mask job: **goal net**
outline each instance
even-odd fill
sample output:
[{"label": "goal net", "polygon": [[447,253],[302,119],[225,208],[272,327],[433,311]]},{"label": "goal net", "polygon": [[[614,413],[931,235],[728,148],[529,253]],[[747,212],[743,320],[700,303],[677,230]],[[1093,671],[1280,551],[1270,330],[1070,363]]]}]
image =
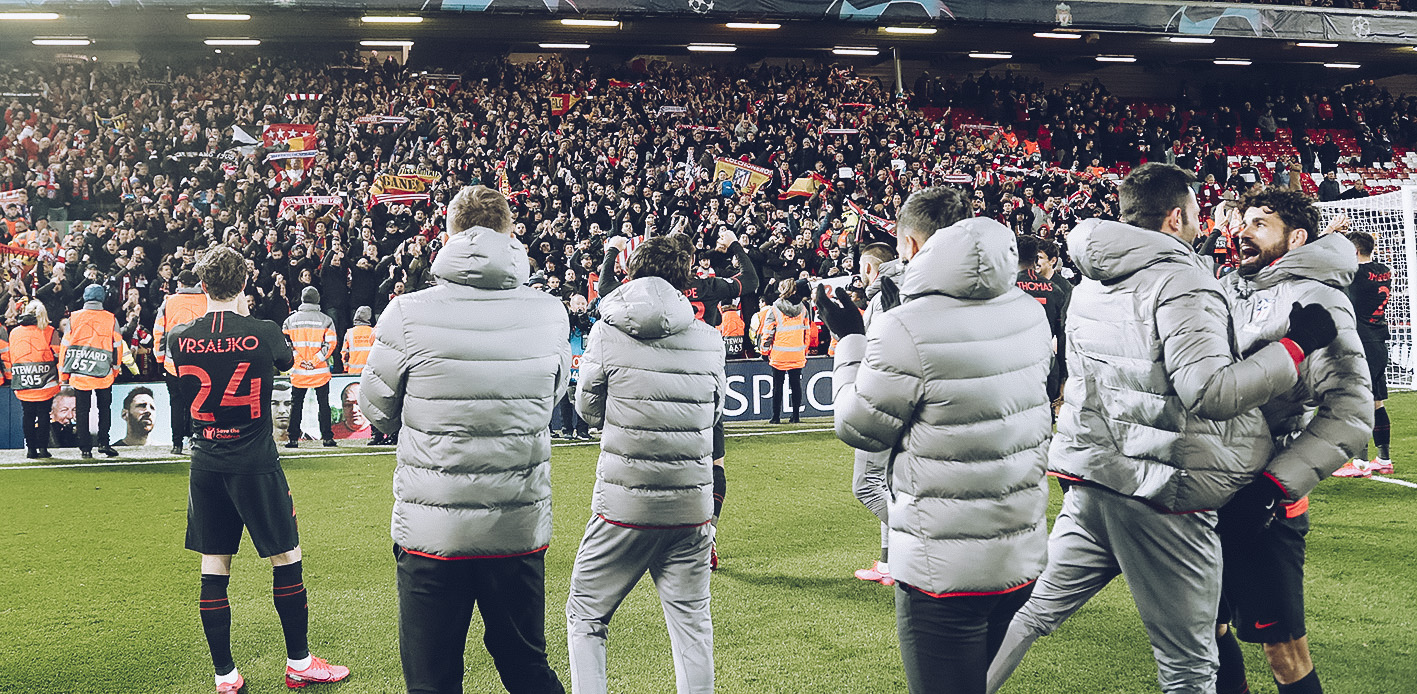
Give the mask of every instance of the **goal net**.
[{"label": "goal net", "polygon": [[1411,273],[1417,266],[1417,255],[1414,251],[1414,233],[1417,229],[1417,185],[1389,193],[1358,199],[1318,204],[1324,226],[1340,213],[1348,215],[1350,229],[1371,233],[1375,240],[1374,260],[1389,266],[1392,272],[1391,293],[1386,308],[1386,318],[1390,327],[1389,360],[1386,372],[1390,389],[1417,390],[1417,356],[1414,352],[1413,316],[1417,311],[1414,302]]}]

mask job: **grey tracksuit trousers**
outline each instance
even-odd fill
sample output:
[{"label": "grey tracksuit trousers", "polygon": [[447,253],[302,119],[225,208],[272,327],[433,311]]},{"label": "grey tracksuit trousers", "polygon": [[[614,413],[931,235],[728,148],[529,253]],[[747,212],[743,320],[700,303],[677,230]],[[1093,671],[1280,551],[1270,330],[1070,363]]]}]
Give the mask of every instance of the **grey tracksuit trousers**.
[{"label": "grey tracksuit trousers", "polygon": [[1048,562],[1028,601],[1015,615],[988,673],[988,692],[996,692],[1018,665],[1035,639],[1055,631],[1061,623],[1119,574],[1124,575],[1147,630],[1159,670],[1159,683],[1166,694],[1210,694],[1215,691],[1218,659],[1215,641],[1214,613],[1219,602],[1222,570],[1220,541],[1214,530],[1216,513],[1164,514],[1134,499],[1099,488],[1079,484],[1068,491],[1050,537]]},{"label": "grey tracksuit trousers", "polygon": [[714,537],[711,523],[687,528],[632,528],[610,523],[595,515],[589,522],[576,557],[566,609],[573,694],[605,694],[607,690],[606,649],[609,622],[618,606],[648,570],[660,597],[671,642],[678,694],[711,694],[714,689],[713,648],[709,585],[709,553]]},{"label": "grey tracksuit trousers", "polygon": [[853,483],[853,492],[856,498],[874,515],[881,521],[882,528],[881,543],[882,549],[888,547],[889,526],[888,525],[890,493],[888,485],[888,470],[891,452],[873,453],[857,449],[854,456]]}]

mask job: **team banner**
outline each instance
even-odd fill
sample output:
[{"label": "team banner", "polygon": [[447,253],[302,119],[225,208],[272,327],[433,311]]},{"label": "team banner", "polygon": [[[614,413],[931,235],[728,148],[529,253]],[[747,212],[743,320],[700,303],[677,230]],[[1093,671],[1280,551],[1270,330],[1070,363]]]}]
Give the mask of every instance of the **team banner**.
[{"label": "team banner", "polygon": [[429,183],[425,178],[415,175],[381,174],[375,177],[374,183],[371,187],[371,191],[375,193],[421,193],[426,191]]},{"label": "team banner", "polygon": [[295,101],[316,101],[324,99],[324,93],[289,93],[285,95],[284,101],[288,102]]},{"label": "team banner", "polygon": [[720,184],[729,183],[731,187],[725,190],[725,194],[745,194],[751,197],[766,183],[771,179],[772,170],[749,163],[722,157],[716,157],[715,162],[714,182]]},{"label": "team banner", "polygon": [[278,216],[282,216],[287,209],[311,206],[328,205],[342,208],[344,204],[344,198],[337,195],[324,195],[318,196],[310,195],[308,196],[288,196],[280,200],[278,211]]},{"label": "team banner", "polygon": [[357,117],[353,122],[356,124],[364,125],[375,124],[373,125],[390,124],[406,124],[410,122],[409,118],[401,116],[375,115],[371,114]]},{"label": "team banner", "polygon": [[441,173],[419,169],[417,165],[413,164],[406,164],[401,166],[399,172],[400,176],[409,176],[420,179],[426,184],[430,185],[443,178]]},{"label": "team banner", "polygon": [[303,179],[305,170],[318,153],[316,149],[318,142],[314,125],[284,123],[267,125],[262,128],[262,144],[265,148],[275,150],[267,155],[266,162],[272,162],[291,183],[298,183]]},{"label": "team banner", "polygon": [[13,190],[0,192],[0,207],[11,205],[27,205],[27,190],[23,188]]},{"label": "team banner", "polygon": [[550,113],[554,116],[560,116],[564,115],[568,112],[580,101],[581,97],[571,94],[553,94],[549,96],[550,106]]}]

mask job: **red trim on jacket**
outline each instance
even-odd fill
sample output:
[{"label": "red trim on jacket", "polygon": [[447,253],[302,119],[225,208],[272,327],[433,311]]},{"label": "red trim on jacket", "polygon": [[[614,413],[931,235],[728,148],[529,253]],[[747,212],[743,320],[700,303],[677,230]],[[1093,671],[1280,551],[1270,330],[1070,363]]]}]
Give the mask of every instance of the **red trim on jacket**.
[{"label": "red trim on jacket", "polygon": [[495,555],[459,556],[451,557],[432,554],[400,547],[404,551],[410,554],[431,559],[449,561],[479,559],[493,559],[510,558],[527,556],[548,550],[549,545],[543,545],[542,547],[526,552],[513,554]]},{"label": "red trim on jacket", "polygon": [[934,593],[897,581],[905,588],[935,598],[968,597],[1005,595],[1019,590],[1036,583],[1036,578],[1014,587],[998,591],[971,592]]},{"label": "red trim on jacket", "polygon": [[696,524],[665,526],[635,525],[611,520],[607,518],[602,514],[596,514],[600,519],[607,523],[615,526],[641,530],[671,530],[697,528],[711,523],[712,519]]},{"label": "red trim on jacket", "polygon": [[1296,371],[1302,378],[1302,372],[1298,369],[1305,357],[1305,352],[1292,340],[1288,338],[1283,338],[1278,342],[1285,347],[1295,364]]}]

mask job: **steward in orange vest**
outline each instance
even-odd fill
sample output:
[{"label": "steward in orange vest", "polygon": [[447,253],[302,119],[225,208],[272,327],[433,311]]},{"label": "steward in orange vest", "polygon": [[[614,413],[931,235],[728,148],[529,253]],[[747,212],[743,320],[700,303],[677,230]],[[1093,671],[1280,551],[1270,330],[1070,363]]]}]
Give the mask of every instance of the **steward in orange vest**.
[{"label": "steward in orange vest", "polygon": [[295,357],[295,365],[291,372],[292,402],[289,448],[298,448],[303,412],[303,403],[306,390],[315,389],[318,415],[323,446],[336,446],[333,436],[329,399],[329,384],[332,377],[329,359],[336,349],[337,339],[332,319],[321,312],[319,291],[314,287],[307,287],[302,291],[300,307],[286,319],[283,326],[284,333],[292,345]]},{"label": "steward in orange vest", "polygon": [[112,387],[125,353],[125,345],[115,315],[102,308],[107,293],[101,285],[91,284],[83,291],[84,308],[71,313],[69,330],[61,342],[60,361],[60,378],[74,387],[76,398],[78,438],[81,458],[93,458],[94,443],[89,424],[95,392],[97,396],[98,413],[97,450],[108,457],[118,457],[118,452],[109,445],[109,430],[111,422]]},{"label": "steward in orange vest", "polygon": [[50,414],[53,398],[60,392],[57,351],[59,337],[49,325],[42,302],[33,301],[19,320],[19,326],[9,335],[8,348],[2,354],[5,372],[11,379],[16,397],[21,401],[23,410],[22,426],[27,448],[27,459],[51,458],[48,450]]},{"label": "steward in orange vest", "polygon": [[724,340],[727,355],[742,355],[745,334],[745,326],[741,317],[741,310],[726,306],[721,309],[722,321],[718,328]]},{"label": "steward in orange vest", "polygon": [[175,328],[205,315],[207,311],[207,298],[200,288],[197,276],[191,270],[184,270],[177,277],[177,292],[167,296],[159,309],[154,326],[154,349],[156,360],[164,367],[164,379],[167,385],[169,405],[172,416],[172,455],[182,455],[183,438],[190,433],[190,405],[182,396],[175,364],[167,359],[166,336]]},{"label": "steward in orange vest", "polygon": [[355,311],[353,319],[354,326],[347,331],[344,340],[342,352],[342,358],[346,374],[362,374],[368,359],[369,353],[374,341],[374,330],[371,324],[372,314],[371,308],[367,306],[361,306]]},{"label": "steward in orange vest", "polygon": [[779,291],[781,298],[768,309],[760,341],[760,350],[767,358],[772,368],[773,384],[773,416],[770,423],[780,423],[784,378],[788,379],[792,392],[793,409],[790,414],[790,422],[800,422],[802,393],[801,382],[801,372],[806,363],[807,335],[809,320],[805,306],[794,296],[797,290],[796,281],[788,278],[779,282]]}]

